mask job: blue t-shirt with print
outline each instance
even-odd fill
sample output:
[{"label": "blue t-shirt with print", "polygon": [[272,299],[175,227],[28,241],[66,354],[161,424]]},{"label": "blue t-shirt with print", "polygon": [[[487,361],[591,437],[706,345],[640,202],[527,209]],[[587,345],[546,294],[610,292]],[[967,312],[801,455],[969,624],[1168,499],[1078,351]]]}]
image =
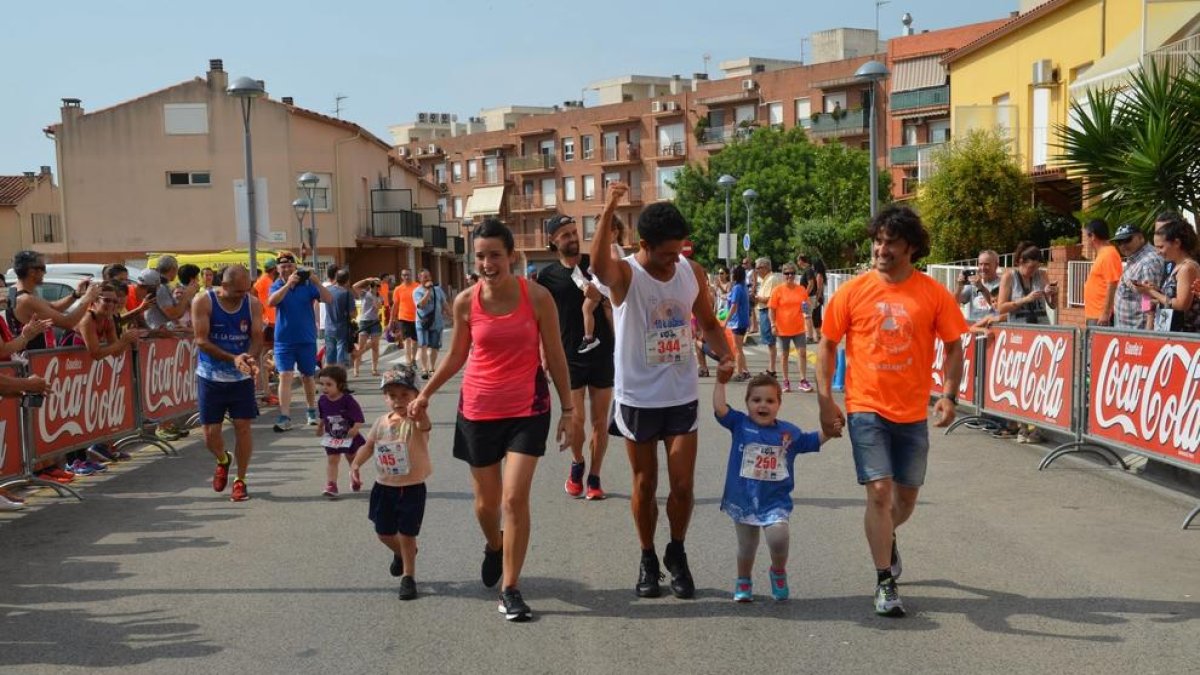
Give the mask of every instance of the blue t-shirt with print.
[{"label": "blue t-shirt with print", "polygon": [[[275,343],[280,344],[316,344],[316,324],[312,306],[313,301],[320,300],[320,292],[310,281],[293,288],[276,307]],[[282,277],[271,284],[270,291],[273,294],[284,286],[286,282]]]},{"label": "blue t-shirt with print", "polygon": [[732,442],[723,497],[721,507],[735,522],[763,526],[788,520],[793,507],[791,494],[794,488],[794,466],[796,454],[818,452],[820,448],[819,434],[815,432],[804,432],[794,425],[778,419],[773,426],[761,426],[753,422],[746,414],[731,407],[724,417],[716,416],[717,421],[732,432]]},{"label": "blue t-shirt with print", "polygon": [[750,325],[750,309],[749,294],[746,286],[742,284],[734,284],[731,290],[729,301],[730,306],[735,306],[735,313],[728,319],[727,327],[733,330],[749,329]]}]

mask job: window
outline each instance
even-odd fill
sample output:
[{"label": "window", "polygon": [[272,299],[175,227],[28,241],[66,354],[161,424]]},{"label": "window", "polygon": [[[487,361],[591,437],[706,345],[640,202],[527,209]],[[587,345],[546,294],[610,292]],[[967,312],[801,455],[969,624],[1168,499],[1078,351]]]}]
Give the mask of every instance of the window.
[{"label": "window", "polygon": [[467,175],[468,181],[475,182],[478,177],[478,160],[472,159],[467,162]]},{"label": "window", "polygon": [[708,120],[710,128],[716,129],[725,126],[725,110],[721,109],[710,110],[708,114]]},{"label": "window", "polygon": [[847,94],[844,92],[837,92],[839,93],[825,94],[823,101],[823,111],[828,113],[833,111],[836,107],[842,110],[847,110]]},{"label": "window", "polygon": [[747,123],[756,121],[756,113],[754,104],[738,106],[734,110],[735,116],[735,122],[738,124]]},{"label": "window", "polygon": [[164,123],[164,130],[167,135],[202,135],[208,133],[207,103],[187,103],[185,104],[167,104],[163,105]]},{"label": "window", "polygon": [[434,165],[433,170],[434,173],[433,182],[438,183],[442,183],[446,182],[447,169],[446,164],[443,162]]},{"label": "window", "polygon": [[573,137],[563,138],[563,161],[573,161],[575,157],[575,141]]},{"label": "window", "polygon": [[[332,174],[328,173],[314,173],[318,178],[318,182],[316,187],[312,189],[312,196],[313,210],[327,212],[331,210],[330,190],[332,182]],[[297,198],[307,198],[308,196],[306,189],[297,185],[296,194]],[[302,172],[295,177],[298,179]]]},{"label": "window", "polygon": [[783,104],[778,102],[768,104],[768,124],[775,127],[782,127],[784,123],[783,116]]},{"label": "window", "polygon": [[591,175],[585,175],[582,180],[583,182],[583,200],[594,200],[596,197],[595,182],[595,176]]},{"label": "window", "polygon": [[620,132],[608,132],[603,134],[602,141],[603,145],[604,161],[614,161],[618,159],[618,148],[620,137]]},{"label": "window", "polygon": [[167,177],[167,185],[171,187],[196,186],[209,186],[211,183],[211,177],[209,172],[183,172],[168,172]]},{"label": "window", "polygon": [[453,197],[453,218],[459,219],[463,217],[463,197]]},{"label": "window", "polygon": [[950,141],[951,128],[950,124],[950,120],[946,119],[930,121],[928,125],[929,133],[929,143],[941,143]]},{"label": "window", "polygon": [[657,174],[657,198],[661,200],[671,200],[675,198],[675,192],[674,188],[668,185],[668,181],[674,181],[678,172],[680,171],[680,167],[672,167],[658,169]]},{"label": "window", "polygon": [[444,197],[437,199],[437,207],[439,211],[439,214],[443,214],[447,213],[448,207],[448,200]]},{"label": "window", "polygon": [[607,172],[603,174],[603,189],[607,192],[608,187],[615,182],[620,182],[622,177],[621,172]]},{"label": "window", "polygon": [[584,216],[582,220],[583,228],[583,237],[586,241],[592,239],[596,230],[598,220],[596,216]]},{"label": "window", "polygon": [[685,131],[683,122],[674,124],[662,125],[658,127],[658,144],[659,156],[665,157],[670,156],[682,156],[686,149],[684,138]]},{"label": "window", "polygon": [[541,180],[541,188],[543,201],[543,205],[547,207],[557,206],[557,180],[554,178],[547,178]]},{"label": "window", "polygon": [[567,177],[563,179],[563,193],[564,201],[571,202],[576,200],[576,179],[573,177]]},{"label": "window", "polygon": [[498,157],[485,157],[483,161],[484,171],[484,182],[487,184],[495,184],[500,182],[498,167]]},{"label": "window", "polygon": [[33,243],[57,243],[62,241],[62,237],[60,229],[59,219],[56,214],[36,213],[31,214]]},{"label": "window", "polygon": [[594,137],[590,135],[581,136],[581,141],[582,159],[587,160],[593,159],[594,155]]},{"label": "window", "polygon": [[918,144],[918,128],[917,124],[911,123],[905,123],[903,126],[903,146],[912,146]]},{"label": "window", "polygon": [[544,156],[555,156],[555,140],[545,140],[540,142],[539,149],[540,154]]},{"label": "window", "polygon": [[458,183],[462,182],[462,162],[453,162],[451,165],[452,182]]},{"label": "window", "polygon": [[812,113],[811,106],[811,98],[804,97],[795,99],[795,104],[796,124],[804,128],[809,128],[812,124],[811,117]]}]

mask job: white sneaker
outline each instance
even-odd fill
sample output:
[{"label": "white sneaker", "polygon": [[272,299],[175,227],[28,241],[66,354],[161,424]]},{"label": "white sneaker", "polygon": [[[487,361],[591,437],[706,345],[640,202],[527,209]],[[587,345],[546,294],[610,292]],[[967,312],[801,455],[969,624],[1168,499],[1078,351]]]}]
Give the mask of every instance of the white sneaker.
[{"label": "white sneaker", "polygon": [[905,616],[905,611],[898,593],[897,586],[895,580],[891,580],[877,585],[874,603],[875,611],[879,616],[894,617],[901,617]]}]

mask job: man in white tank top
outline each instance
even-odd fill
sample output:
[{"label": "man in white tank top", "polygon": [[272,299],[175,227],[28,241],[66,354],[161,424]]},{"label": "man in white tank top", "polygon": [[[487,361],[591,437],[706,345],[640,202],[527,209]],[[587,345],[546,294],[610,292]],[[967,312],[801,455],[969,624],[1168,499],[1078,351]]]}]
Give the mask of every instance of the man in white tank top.
[{"label": "man in white tank top", "polygon": [[697,442],[698,372],[693,345],[692,316],[720,361],[719,370],[733,371],[731,352],[710,301],[704,268],[679,255],[690,228],[678,210],[668,202],[649,205],[638,219],[639,252],[618,261],[611,252],[613,215],[629,187],[613,183],[592,244],[591,254],[593,274],[612,303],[615,326],[614,418],[610,434],[624,437],[633,472],[631,506],[642,551],[636,592],[639,597],[657,597],[661,594],[659,564],[654,545],[657,511],[658,442],[665,444],[670,487],[667,508],[671,537],[662,561],[672,577],[670,587],[676,598],[693,598],[694,586],[683,544],[693,507],[693,484]]}]

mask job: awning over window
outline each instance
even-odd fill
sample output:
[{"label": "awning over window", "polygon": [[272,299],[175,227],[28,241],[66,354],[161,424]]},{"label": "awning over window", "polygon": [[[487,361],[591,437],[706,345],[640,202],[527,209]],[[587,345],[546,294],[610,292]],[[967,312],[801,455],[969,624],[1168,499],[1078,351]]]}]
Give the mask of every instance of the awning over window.
[{"label": "awning over window", "polygon": [[473,218],[479,216],[496,215],[500,213],[505,186],[496,186],[479,188],[474,191],[468,200],[465,212],[466,218]]},{"label": "awning over window", "polygon": [[891,80],[893,93],[940,86],[945,85],[947,76],[945,68],[941,62],[941,55],[933,55],[896,62]]},{"label": "awning over window", "polygon": [[[1142,34],[1140,29],[1135,29],[1113,49],[1092,64],[1085,74],[1069,86],[1073,96],[1083,95],[1085,89],[1098,89],[1119,88],[1129,84],[1129,74],[1138,68],[1141,61]],[[1148,53],[1180,38],[1179,33],[1200,16],[1200,1],[1151,3],[1148,8],[1149,17],[1145,38],[1145,48]]]}]

